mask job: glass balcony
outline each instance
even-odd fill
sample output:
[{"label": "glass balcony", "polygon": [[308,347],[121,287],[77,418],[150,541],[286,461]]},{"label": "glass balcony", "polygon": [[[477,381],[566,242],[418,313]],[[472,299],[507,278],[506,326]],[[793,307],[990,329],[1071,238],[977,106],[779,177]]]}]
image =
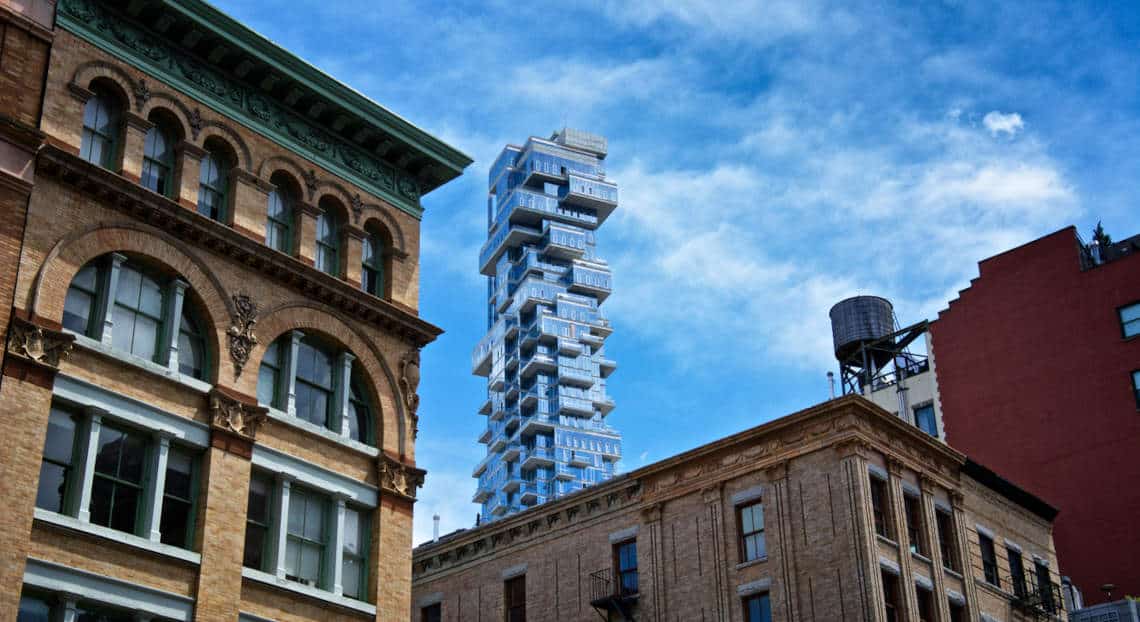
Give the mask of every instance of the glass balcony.
[{"label": "glass balcony", "polygon": [[519,462],[523,470],[529,470],[544,466],[549,466],[554,464],[554,453],[552,449],[547,447],[536,447],[530,448],[523,448],[520,454]]},{"label": "glass balcony", "polygon": [[528,378],[539,372],[553,373],[558,367],[556,360],[551,356],[540,352],[536,352],[523,360],[520,376],[524,378]]},{"label": "glass balcony", "polygon": [[570,466],[585,467],[594,466],[596,461],[595,455],[575,450],[570,450],[567,462]]},{"label": "glass balcony", "polygon": [[537,227],[545,220],[560,222],[590,230],[596,228],[598,220],[595,210],[591,208],[563,204],[558,198],[517,186],[507,196],[500,199],[494,222],[495,227],[505,228],[511,226],[525,225],[527,227]]},{"label": "glass balcony", "polygon": [[501,225],[496,231],[495,235],[487,241],[481,249],[479,261],[480,273],[489,276],[495,276],[495,265],[501,255],[509,248],[521,245],[524,242],[536,242],[541,239],[542,233],[539,229],[518,225]]},{"label": "glass balcony", "polygon": [[585,232],[566,228],[551,224],[545,230],[540,245],[541,252],[547,256],[565,259],[581,258],[586,252],[588,238]]},{"label": "glass balcony", "polygon": [[591,208],[597,211],[599,226],[610,215],[617,206],[618,198],[618,190],[615,183],[592,179],[570,173],[568,177],[568,185],[567,190],[562,198],[563,205],[570,205]]},{"label": "glass balcony", "polygon": [[602,270],[581,265],[575,262],[571,270],[571,277],[568,291],[595,296],[599,304],[609,297],[612,290],[612,276],[608,270]]},{"label": "glass balcony", "polygon": [[595,380],[592,370],[583,369],[576,367],[561,365],[558,368],[558,380],[560,384],[588,389],[594,386]]},{"label": "glass balcony", "polygon": [[550,484],[546,482],[536,481],[524,481],[520,488],[520,501],[525,504],[532,504],[538,502],[539,498],[548,496],[550,493]]},{"label": "glass balcony", "polygon": [[607,378],[617,369],[617,362],[607,358],[599,358],[597,361],[601,378]]},{"label": "glass balcony", "polygon": [[578,341],[572,338],[567,338],[559,337],[557,340],[557,346],[559,354],[571,357],[576,357],[582,353],[582,346]]},{"label": "glass balcony", "polygon": [[524,418],[520,431],[520,437],[528,437],[537,434],[553,432],[558,421],[557,418],[547,415],[537,414]]},{"label": "glass balcony", "polygon": [[563,415],[589,417],[594,414],[594,405],[590,400],[581,398],[564,395],[558,395],[550,400],[551,406],[556,414]]}]

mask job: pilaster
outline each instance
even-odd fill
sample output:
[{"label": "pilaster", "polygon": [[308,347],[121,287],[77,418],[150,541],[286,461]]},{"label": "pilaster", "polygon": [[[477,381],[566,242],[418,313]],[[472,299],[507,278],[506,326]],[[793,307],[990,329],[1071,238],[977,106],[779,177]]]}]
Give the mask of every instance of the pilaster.
[{"label": "pilaster", "polygon": [[145,138],[148,131],[155,125],[145,118],[131,111],[123,110],[123,138],[120,150],[118,164],[111,169],[117,170],[125,177],[136,183],[140,183],[144,152]]},{"label": "pilaster", "polygon": [[364,229],[352,224],[345,224],[343,228],[343,246],[341,264],[341,276],[348,282],[356,287],[361,287],[362,279],[362,269],[363,243],[368,234]]},{"label": "pilaster", "polygon": [[294,207],[294,214],[295,222],[293,236],[293,255],[310,266],[315,266],[317,221],[324,212],[321,208],[299,200]]},{"label": "pilaster", "polygon": [[944,563],[938,537],[936,518],[936,509],[934,495],[936,484],[928,477],[920,474],[920,482],[923,519],[923,526],[929,546],[932,569],[930,577],[934,586],[933,604],[934,608],[935,622],[950,622],[948,601],[945,583],[945,576]]},{"label": "pilaster", "polygon": [[206,150],[183,140],[175,147],[177,167],[174,173],[172,197],[183,207],[193,211],[197,211],[197,203],[201,161],[206,155]]},{"label": "pilaster", "polygon": [[889,474],[889,490],[892,519],[895,526],[900,574],[899,579],[899,594],[901,614],[902,619],[917,619],[918,611],[912,560],[909,548],[902,475],[903,463],[891,456],[887,456],[886,460]]},{"label": "pilaster", "polygon": [[225,215],[225,223],[249,238],[261,243],[265,242],[269,194],[273,189],[272,184],[240,168],[235,168],[230,171],[231,192],[227,196],[228,203]]},{"label": "pilaster", "polygon": [[858,587],[861,593],[859,602],[864,615],[862,619],[875,622],[884,622],[883,590],[878,559],[878,548],[872,513],[872,503],[869,485],[868,459],[869,445],[861,438],[851,438],[836,444],[835,448],[840,457],[844,475],[851,493],[852,510],[854,517],[854,533],[856,549]]},{"label": "pilaster", "polygon": [[953,514],[953,523],[954,535],[958,548],[958,553],[961,564],[966,601],[966,620],[973,620],[979,619],[980,612],[979,607],[976,580],[973,574],[973,565],[969,551],[969,544],[966,529],[966,519],[964,503],[964,497],[960,491],[951,491],[950,495]]}]

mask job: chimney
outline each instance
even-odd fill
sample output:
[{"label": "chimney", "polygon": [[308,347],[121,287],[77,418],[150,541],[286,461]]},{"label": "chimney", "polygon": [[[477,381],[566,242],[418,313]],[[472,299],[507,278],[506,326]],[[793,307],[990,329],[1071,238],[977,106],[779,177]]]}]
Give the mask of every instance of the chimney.
[{"label": "chimney", "polygon": [[433,529],[433,542],[438,542],[439,538],[440,517],[437,513],[433,517],[434,526]]},{"label": "chimney", "polygon": [[828,371],[826,374],[829,386],[829,399],[835,399],[835,383],[834,374],[832,371]]}]

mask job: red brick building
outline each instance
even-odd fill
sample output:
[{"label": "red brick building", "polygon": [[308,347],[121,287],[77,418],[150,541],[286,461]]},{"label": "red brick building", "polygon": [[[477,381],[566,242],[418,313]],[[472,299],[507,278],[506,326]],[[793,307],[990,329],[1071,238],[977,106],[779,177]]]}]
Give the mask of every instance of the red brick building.
[{"label": "red brick building", "polygon": [[1101,584],[1114,583],[1118,593],[1140,593],[1140,410],[1140,235],[1120,243],[1101,245],[1099,253],[1092,253],[1072,226],[980,262],[979,275],[931,326],[947,442],[1060,509],[1055,535],[1059,561],[1089,602],[1098,602]]}]

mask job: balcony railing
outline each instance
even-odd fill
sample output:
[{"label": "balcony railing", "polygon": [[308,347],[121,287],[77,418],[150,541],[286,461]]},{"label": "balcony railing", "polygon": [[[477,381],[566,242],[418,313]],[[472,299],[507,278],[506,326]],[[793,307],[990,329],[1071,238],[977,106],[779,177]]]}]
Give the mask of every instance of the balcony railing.
[{"label": "balcony railing", "polygon": [[590,574],[590,586],[591,606],[599,610],[606,611],[606,619],[612,619],[614,614],[621,620],[633,620],[633,610],[638,598],[638,574],[636,570],[619,573],[618,579],[614,581],[614,573],[612,569],[606,568]]},{"label": "balcony railing", "polygon": [[1014,598],[1012,604],[1024,614],[1036,620],[1050,620],[1056,614],[1063,610],[1063,593],[1059,584],[1041,581],[1032,570],[1026,569],[1024,575],[1019,577],[1003,576],[1004,585],[1011,586]]}]

